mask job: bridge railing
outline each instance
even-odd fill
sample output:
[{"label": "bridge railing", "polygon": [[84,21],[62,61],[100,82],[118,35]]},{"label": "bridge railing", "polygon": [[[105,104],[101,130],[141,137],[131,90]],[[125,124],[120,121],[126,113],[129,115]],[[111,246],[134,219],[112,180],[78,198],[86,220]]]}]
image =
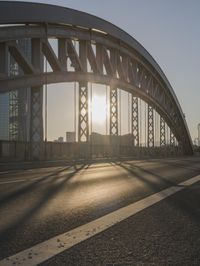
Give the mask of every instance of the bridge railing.
[{"label": "bridge railing", "polygon": [[153,158],[171,157],[176,156],[181,154],[181,152],[177,146],[173,146],[167,145],[164,147],[155,147],[151,148],[145,147],[136,147],[129,145],[122,145],[118,144],[112,145],[100,145],[82,142],[82,143],[74,142],[76,143],[56,142],[45,142],[41,143],[42,147],[42,153],[40,158],[34,158],[31,154],[31,145],[29,142],[13,141],[0,141],[0,159],[5,161],[6,160],[23,160],[25,161],[37,159],[44,160],[51,160],[64,159],[69,160],[87,159],[110,158],[121,158],[125,157],[140,158]]}]

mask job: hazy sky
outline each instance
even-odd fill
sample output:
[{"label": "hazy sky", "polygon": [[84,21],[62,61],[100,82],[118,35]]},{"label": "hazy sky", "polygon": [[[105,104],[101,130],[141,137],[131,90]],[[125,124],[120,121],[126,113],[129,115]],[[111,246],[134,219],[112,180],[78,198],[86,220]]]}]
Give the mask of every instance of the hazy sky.
[{"label": "hazy sky", "polygon": [[[200,121],[200,0],[120,0],[59,0],[35,1],[33,0],[29,2],[40,2],[54,4],[68,7],[87,12],[105,19],[120,27],[131,35],[141,43],[155,59],[161,67],[169,80],[178,98],[184,113],[191,133],[192,139],[197,136],[197,125]],[[60,97],[60,101],[64,97]]]}]

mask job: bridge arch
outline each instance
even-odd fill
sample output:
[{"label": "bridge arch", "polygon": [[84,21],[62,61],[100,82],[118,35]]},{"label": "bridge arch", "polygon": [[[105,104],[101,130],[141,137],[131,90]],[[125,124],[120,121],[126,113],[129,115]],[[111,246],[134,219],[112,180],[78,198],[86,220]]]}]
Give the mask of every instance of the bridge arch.
[{"label": "bridge arch", "polygon": [[[192,154],[192,144],[185,118],[177,98],[169,82],[160,67],[146,49],[127,33],[114,25],[102,19],[89,14],[71,9],[50,5],[33,3],[2,1],[0,7],[0,92],[11,91],[15,89],[28,87],[32,87],[32,139],[39,143],[42,138],[42,131],[38,132],[38,119],[40,119],[40,127],[42,127],[41,112],[41,87],[45,84],[49,84],[63,82],[79,82],[79,91],[87,96],[87,82],[99,83],[109,85],[113,98],[118,87],[131,93],[137,108],[137,103],[136,98],[141,98],[148,104],[149,126],[149,135],[153,129],[151,127],[152,109],[155,109],[160,115],[162,120],[161,125],[165,121],[171,129],[172,134],[177,140],[182,149],[184,154]],[[11,55],[19,66],[21,71],[18,75],[12,76],[8,75],[8,56]],[[27,38],[31,43],[31,58],[28,58],[19,47],[18,42]],[[46,72],[43,66],[43,58],[45,57],[52,69]],[[52,47],[50,39],[56,40],[57,54]],[[80,134],[85,134],[87,140],[88,134],[87,129],[80,129]],[[153,139],[149,137],[151,147]],[[76,42],[78,49],[74,46]]]}]

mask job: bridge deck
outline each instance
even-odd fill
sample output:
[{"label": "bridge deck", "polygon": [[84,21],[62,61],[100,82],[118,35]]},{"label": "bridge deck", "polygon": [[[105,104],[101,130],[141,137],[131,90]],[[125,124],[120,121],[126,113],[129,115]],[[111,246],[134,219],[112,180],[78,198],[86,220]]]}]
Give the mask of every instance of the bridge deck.
[{"label": "bridge deck", "polygon": [[[1,214],[0,227],[0,247],[1,251],[0,259],[7,257],[34,246],[60,234],[62,234],[135,202],[162,190],[176,185],[200,174],[200,158],[184,158],[178,159],[116,162],[117,163],[103,163],[88,165],[79,164],[75,167],[65,166],[23,170],[3,172],[0,175],[0,210]],[[185,265],[190,261],[195,264],[200,261],[198,250],[198,241],[200,234],[197,224],[199,220],[198,202],[199,198],[199,187],[198,183],[137,214],[101,233],[81,243],[44,263],[44,265],[124,265],[136,263],[154,263],[158,265],[165,265],[170,262]]]}]

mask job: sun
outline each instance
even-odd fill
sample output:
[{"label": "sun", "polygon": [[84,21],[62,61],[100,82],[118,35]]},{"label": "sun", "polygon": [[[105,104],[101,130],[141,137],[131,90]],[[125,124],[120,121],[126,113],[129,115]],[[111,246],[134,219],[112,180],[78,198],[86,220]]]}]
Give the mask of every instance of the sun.
[{"label": "sun", "polygon": [[92,108],[91,106],[92,114],[92,122],[97,124],[101,124],[105,123],[106,119],[106,101],[105,97],[101,96],[94,95],[92,101]]}]

